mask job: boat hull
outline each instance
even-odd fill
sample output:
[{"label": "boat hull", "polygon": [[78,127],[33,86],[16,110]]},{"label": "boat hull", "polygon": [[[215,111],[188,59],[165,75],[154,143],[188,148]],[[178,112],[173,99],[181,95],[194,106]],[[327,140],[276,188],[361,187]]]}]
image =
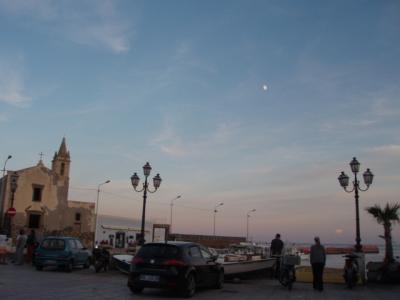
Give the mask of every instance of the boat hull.
[{"label": "boat hull", "polygon": [[228,262],[224,262],[223,264],[225,275],[232,275],[241,274],[271,269],[275,266],[276,259],[274,258],[269,258],[267,259],[263,259],[251,261]]}]

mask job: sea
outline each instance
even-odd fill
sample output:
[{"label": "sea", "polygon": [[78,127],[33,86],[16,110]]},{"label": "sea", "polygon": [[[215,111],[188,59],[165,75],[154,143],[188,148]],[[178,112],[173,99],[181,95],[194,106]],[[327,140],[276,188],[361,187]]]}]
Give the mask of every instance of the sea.
[{"label": "sea", "polygon": [[[326,267],[337,268],[343,268],[345,260],[344,254],[330,254],[326,256]],[[385,245],[377,245],[380,253],[365,253],[365,262],[367,263],[372,261],[375,262],[379,262],[383,261],[385,254]],[[394,258],[398,261],[400,261],[400,245],[393,245]],[[303,256],[301,261],[301,265],[308,266],[310,265],[309,256]],[[334,244],[324,245],[326,247],[335,247],[348,246],[350,245]],[[312,246],[308,245],[303,244],[300,246]],[[295,244],[299,247],[300,245]]]}]

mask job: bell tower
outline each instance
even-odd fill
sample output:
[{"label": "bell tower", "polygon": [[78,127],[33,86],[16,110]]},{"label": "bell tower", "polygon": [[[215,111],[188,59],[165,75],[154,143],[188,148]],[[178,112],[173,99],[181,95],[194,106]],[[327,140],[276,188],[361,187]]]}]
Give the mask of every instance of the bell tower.
[{"label": "bell tower", "polygon": [[70,165],[71,160],[70,159],[70,154],[68,150],[67,149],[65,137],[63,137],[61,144],[59,148],[58,152],[55,152],[52,162],[52,171],[58,175],[61,179],[69,179]]}]

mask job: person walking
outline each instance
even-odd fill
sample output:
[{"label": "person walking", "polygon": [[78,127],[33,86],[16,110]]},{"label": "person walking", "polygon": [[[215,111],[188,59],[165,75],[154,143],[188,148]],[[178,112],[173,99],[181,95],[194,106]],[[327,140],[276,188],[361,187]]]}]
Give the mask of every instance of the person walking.
[{"label": "person walking", "polygon": [[8,252],[8,242],[7,244],[8,239],[6,235],[4,234],[0,234],[0,264],[4,264],[3,265],[7,264],[6,260]]},{"label": "person walking", "polygon": [[16,265],[22,265],[24,261],[24,249],[26,245],[27,237],[25,234],[25,232],[22,228],[19,232],[19,235],[17,236],[16,245],[15,260],[14,260]]},{"label": "person walking", "polygon": [[323,291],[323,273],[326,261],[326,255],[324,246],[320,244],[320,240],[319,236],[314,238],[315,243],[311,246],[310,253],[310,262],[312,266],[313,280],[313,286],[314,290]]},{"label": "person walking", "polygon": [[27,238],[26,244],[27,246],[27,263],[31,263],[33,258],[33,254],[37,244],[36,233],[35,235],[35,230],[32,229],[30,233]]},{"label": "person walking", "polygon": [[277,278],[279,277],[280,269],[280,265],[282,252],[284,245],[284,244],[280,238],[281,237],[279,233],[278,232],[275,236],[275,238],[271,241],[270,252],[270,256],[276,258],[276,264],[275,268],[274,277]]}]

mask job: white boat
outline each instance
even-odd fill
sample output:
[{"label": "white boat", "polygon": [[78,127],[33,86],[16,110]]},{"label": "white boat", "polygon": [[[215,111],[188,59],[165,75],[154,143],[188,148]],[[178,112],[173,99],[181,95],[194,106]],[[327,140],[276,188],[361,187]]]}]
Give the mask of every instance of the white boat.
[{"label": "white boat", "polygon": [[265,258],[267,259],[250,260],[246,260],[234,262],[224,262],[222,263],[224,268],[225,275],[232,275],[241,274],[271,269],[275,266],[276,260],[275,258]]},{"label": "white boat", "polygon": [[127,274],[129,273],[130,269],[131,262],[133,258],[133,255],[129,255],[128,254],[124,255],[113,255],[113,263],[116,268],[120,271]]}]

